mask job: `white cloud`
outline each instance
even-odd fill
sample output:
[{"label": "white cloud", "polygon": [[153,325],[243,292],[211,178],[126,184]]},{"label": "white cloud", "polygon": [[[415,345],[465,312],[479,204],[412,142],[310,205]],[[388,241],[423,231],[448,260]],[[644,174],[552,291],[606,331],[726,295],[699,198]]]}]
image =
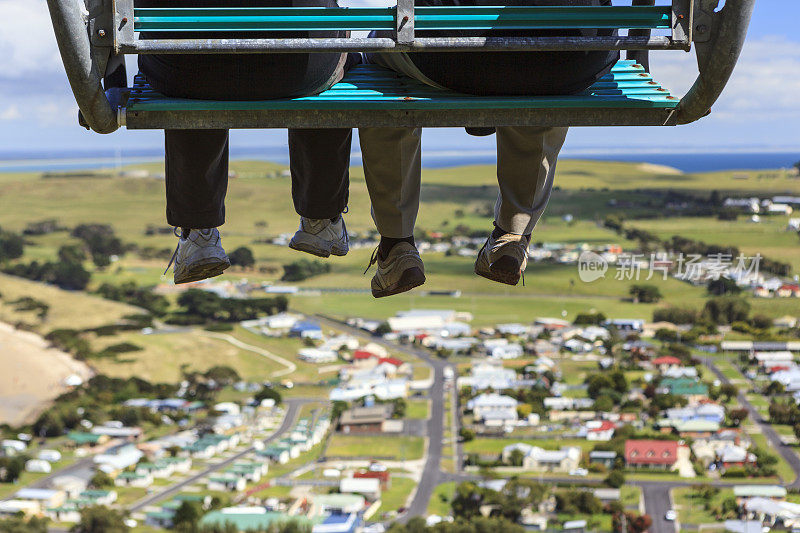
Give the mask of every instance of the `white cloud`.
[{"label": "white cloud", "polygon": [[19,109],[15,104],[4,109],[0,109],[0,121],[10,121],[20,119],[23,117]]},{"label": "white cloud", "polygon": [[[798,43],[782,38],[764,38],[747,42],[731,79],[713,110],[715,118],[731,121],[741,122],[773,120],[800,115],[800,108],[797,104],[797,96],[800,92],[800,47]],[[654,55],[651,67],[656,79],[677,94],[684,94],[692,85],[697,75],[697,65],[694,53],[688,54],[662,52]]]},{"label": "white cloud", "polygon": [[2,57],[3,68],[0,72],[0,79],[17,79],[26,78],[31,74],[56,73],[62,68],[46,4],[44,0],[0,0],[0,57]]}]

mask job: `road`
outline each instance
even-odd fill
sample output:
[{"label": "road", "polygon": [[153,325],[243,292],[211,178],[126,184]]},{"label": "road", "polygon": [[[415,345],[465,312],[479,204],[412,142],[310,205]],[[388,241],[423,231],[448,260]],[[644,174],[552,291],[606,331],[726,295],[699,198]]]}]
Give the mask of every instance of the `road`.
[{"label": "road", "polygon": [[297,369],[297,365],[290,361],[274,354],[257,346],[245,343],[230,335],[206,332],[204,330],[203,335],[225,341],[240,349],[252,352],[279,363],[287,368],[275,371],[270,375],[273,377],[280,377],[294,373]]},{"label": "road", "polygon": [[[149,505],[153,505],[179,492],[186,487],[195,483],[212,473],[226,467],[255,450],[252,446],[245,450],[234,455],[217,464],[211,466],[201,472],[190,477],[157,493],[148,496],[132,504],[128,509],[132,512],[140,511]],[[318,400],[306,399],[286,399],[287,411],[282,423],[276,431],[263,441],[266,443],[277,439],[293,427],[303,404],[319,401]]]},{"label": "road", "polygon": [[[800,489],[800,457],[789,447],[784,445],[778,433],[773,429],[771,425],[765,422],[758,411],[748,400],[745,393],[740,391],[737,395],[738,402],[749,412],[749,419],[753,422],[758,425],[761,431],[767,439],[772,450],[780,454],[791,467],[795,474],[795,480],[784,480],[784,486],[788,489]],[[713,361],[710,357],[704,357],[703,362],[716,376],[723,383],[730,384],[731,380],[726,377],[715,365]]]},{"label": "road", "polygon": [[[427,422],[428,445],[423,474],[410,503],[406,511],[397,521],[404,522],[415,516],[424,516],[427,512],[428,504],[436,487],[443,481],[446,475],[441,470],[441,465],[444,431],[444,398],[445,390],[444,369],[450,365],[445,361],[431,356],[429,352],[411,346],[392,343],[371,335],[362,330],[322,315],[314,315],[320,323],[383,346],[388,349],[401,352],[421,359],[434,369],[433,384],[428,393],[431,403],[430,417]],[[457,429],[453,436],[457,436]]]}]

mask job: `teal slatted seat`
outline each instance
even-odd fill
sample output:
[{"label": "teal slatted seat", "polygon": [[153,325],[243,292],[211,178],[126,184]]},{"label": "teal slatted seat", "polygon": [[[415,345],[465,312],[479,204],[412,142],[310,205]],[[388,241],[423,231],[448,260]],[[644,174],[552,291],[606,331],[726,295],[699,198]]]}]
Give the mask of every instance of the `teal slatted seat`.
[{"label": "teal slatted seat", "polygon": [[[414,0],[398,0],[395,7],[325,8],[229,7],[221,0],[217,8],[136,8],[133,0],[86,0],[87,18],[74,0],[47,0],[62,58],[84,125],[100,133],[111,133],[123,125],[131,129],[288,128],[387,126],[441,127],[546,126],[614,126],[673,125],[691,123],[708,114],[730,78],[744,42],[755,0],[711,0],[634,0],[623,6],[414,6]],[[134,78],[134,87],[102,87],[112,73],[124,71],[124,54],[229,54],[246,53],[528,51],[628,50],[628,60],[618,62],[612,72],[580,95],[537,97],[479,97],[433,88],[371,65],[354,68],[340,84],[317,96],[263,101],[209,101],[168,98],[152,90],[141,75]],[[698,61],[698,77],[693,87],[679,100],[649,75],[648,50],[690,50],[694,48]],[[416,31],[475,30],[539,30],[543,29],[617,29],[619,34],[577,37],[552,35],[524,37],[429,37]],[[382,37],[329,37],[283,38],[279,32],[384,30]]]},{"label": "teal slatted seat", "polygon": [[[667,124],[680,100],[657,82],[639,65],[632,61],[622,60],[604,77],[583,93],[567,96],[548,96],[536,97],[520,96],[486,97],[461,94],[453,91],[435,88],[374,65],[359,65],[352,69],[343,80],[328,90],[316,96],[258,101],[215,101],[172,98],[159,94],[150,87],[142,75],[137,76],[125,109],[125,122],[129,129],[174,127],[170,119],[177,113],[220,127],[241,127],[241,121],[250,115],[250,127],[301,127],[308,124],[303,117],[310,112],[315,113],[314,125],[318,125],[324,112],[330,112],[337,125],[352,127],[373,123],[373,119],[361,120],[366,116],[377,113],[398,112],[413,116],[415,123],[431,127],[470,124],[469,113],[475,110],[490,110],[524,116],[533,113],[547,113],[553,116],[571,117],[575,112],[615,113],[621,125],[625,123],[625,112],[636,112],[638,117],[651,116],[653,125]],[[497,115],[493,113],[493,121],[497,124]]]}]

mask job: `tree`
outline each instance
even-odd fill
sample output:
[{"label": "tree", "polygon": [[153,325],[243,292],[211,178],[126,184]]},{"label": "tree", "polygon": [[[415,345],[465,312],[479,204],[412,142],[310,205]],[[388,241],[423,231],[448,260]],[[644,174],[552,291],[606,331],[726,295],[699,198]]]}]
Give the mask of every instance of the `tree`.
[{"label": "tree", "polygon": [[608,396],[599,396],[595,401],[593,407],[595,411],[602,412],[608,412],[613,410],[614,406],[614,401]]},{"label": "tree", "polygon": [[337,400],[332,403],[332,413],[331,415],[333,420],[337,420],[349,407],[346,401]]},{"label": "tree", "polygon": [[0,231],[0,262],[15,259],[22,257],[24,250],[24,239],[19,235],[1,230]]},{"label": "tree", "polygon": [[80,522],[70,529],[70,533],[127,533],[131,529],[124,523],[125,515],[123,512],[108,508],[104,506],[90,506],[82,509],[80,513]]},{"label": "tree", "polygon": [[625,477],[622,471],[618,470],[612,470],[606,478],[605,477],[604,483],[608,486],[614,488],[618,488],[622,486],[625,482]]},{"label": "tree", "polygon": [[203,511],[199,502],[184,500],[176,510],[173,520],[173,528],[178,531],[186,533],[195,533],[199,522],[203,515]]},{"label": "tree", "polygon": [[719,279],[709,281],[707,287],[708,293],[716,296],[720,296],[728,294],[733,295],[740,294],[742,290],[733,280],[723,277],[717,278]]},{"label": "tree", "polygon": [[475,432],[469,428],[463,427],[459,430],[459,434],[462,439],[463,442],[467,442],[472,441],[475,437]]},{"label": "tree", "polygon": [[735,384],[729,383],[725,383],[720,386],[720,395],[725,397],[725,402],[729,402],[733,398],[735,398],[738,394],[738,388]]},{"label": "tree", "polygon": [[102,471],[98,470],[93,476],[90,481],[91,487],[98,489],[102,489],[105,487],[109,487],[114,486],[114,481],[109,475]]},{"label": "tree", "polygon": [[65,245],[59,248],[57,256],[58,254],[59,261],[71,263],[81,263],[87,259],[86,253],[82,246],[74,245]]},{"label": "tree", "polygon": [[216,382],[220,387],[228,386],[240,381],[241,381],[241,377],[236,370],[228,366],[222,365],[215,365],[205,372],[205,377]]},{"label": "tree", "polygon": [[255,258],[251,249],[243,246],[236,249],[228,255],[232,266],[239,266],[245,268],[249,268],[255,266]]},{"label": "tree", "polygon": [[374,332],[376,336],[382,336],[384,335],[392,332],[392,329],[388,322],[384,321],[378,325]]},{"label": "tree", "polygon": [[630,296],[633,298],[634,302],[643,303],[655,303],[661,300],[662,296],[658,287],[651,285],[641,285],[635,284],[630,287],[629,292]]},{"label": "tree", "polygon": [[747,419],[749,415],[749,411],[745,408],[741,408],[737,409],[733,409],[729,411],[728,416],[733,426],[738,427]]},{"label": "tree", "polygon": [[720,324],[724,325],[731,324],[738,321],[747,321],[750,310],[750,305],[748,301],[740,297],[732,296],[722,296],[709,299],[706,303],[701,314],[702,318],[707,320],[714,324]]},{"label": "tree", "polygon": [[523,467],[524,461],[525,453],[518,449],[514,449],[509,455],[509,461],[510,466],[517,467]]},{"label": "tree", "polygon": [[0,520],[0,530],[4,533],[47,533],[49,520],[47,518],[31,517],[29,519],[23,516],[13,516],[4,520]]},{"label": "tree", "polygon": [[278,406],[282,401],[282,397],[280,393],[269,385],[265,385],[260,392],[255,395],[255,400],[260,403],[265,399],[273,399]]}]

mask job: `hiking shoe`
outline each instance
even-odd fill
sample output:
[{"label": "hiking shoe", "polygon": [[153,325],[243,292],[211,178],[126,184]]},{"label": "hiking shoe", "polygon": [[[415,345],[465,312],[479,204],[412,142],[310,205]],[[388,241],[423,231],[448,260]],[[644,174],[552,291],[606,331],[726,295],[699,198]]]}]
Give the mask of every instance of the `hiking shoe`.
[{"label": "hiking shoe", "polygon": [[181,235],[176,249],[167,269],[174,264],[173,268],[175,284],[182,284],[219,276],[226,269],[231,266],[230,260],[221,245],[221,236],[216,228],[191,230],[187,235]]},{"label": "hiking shoe", "polygon": [[418,251],[415,246],[406,242],[401,242],[392,247],[386,259],[380,259],[377,247],[373,254],[367,269],[377,262],[377,270],[371,282],[372,295],[376,298],[386,297],[408,291],[425,283],[424,266]]},{"label": "hiking shoe", "polygon": [[507,233],[496,239],[490,235],[478,254],[474,268],[476,274],[490,280],[510,285],[517,285],[526,267],[527,263],[529,241],[525,236]]},{"label": "hiking shoe", "polygon": [[314,219],[301,217],[299,229],[292,238],[289,244],[290,248],[320,257],[326,258],[331,255],[344,256],[349,252],[349,238],[343,217],[339,216],[335,223],[327,219]]}]

